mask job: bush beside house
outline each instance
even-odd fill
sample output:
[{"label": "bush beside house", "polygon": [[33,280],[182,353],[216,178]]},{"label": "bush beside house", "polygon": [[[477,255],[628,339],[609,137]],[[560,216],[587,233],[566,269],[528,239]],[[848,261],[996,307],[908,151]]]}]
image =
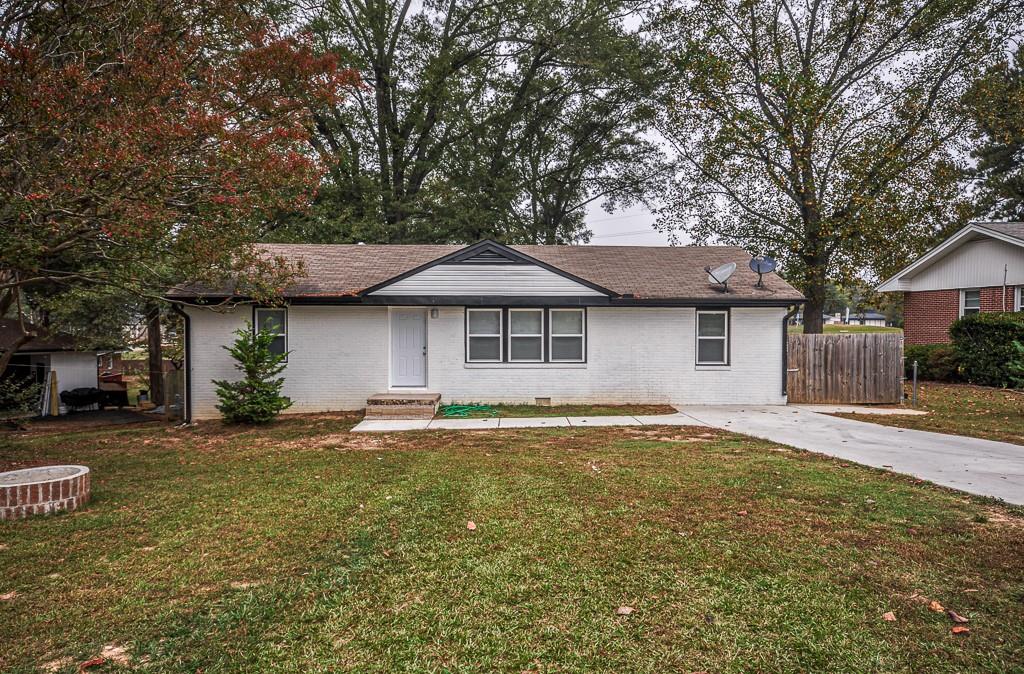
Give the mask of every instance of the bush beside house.
[{"label": "bush beside house", "polygon": [[918,362],[918,378],[924,380],[952,382],[958,379],[959,358],[952,344],[907,344],[904,349],[904,360],[906,377],[910,379],[913,375],[913,363]]},{"label": "bush beside house", "polygon": [[970,314],[954,322],[950,328],[950,333],[960,376],[969,383],[991,386],[1004,387],[1012,385],[1015,380],[1009,365],[1020,356],[1013,342],[1024,342],[1024,313],[1010,312]]}]

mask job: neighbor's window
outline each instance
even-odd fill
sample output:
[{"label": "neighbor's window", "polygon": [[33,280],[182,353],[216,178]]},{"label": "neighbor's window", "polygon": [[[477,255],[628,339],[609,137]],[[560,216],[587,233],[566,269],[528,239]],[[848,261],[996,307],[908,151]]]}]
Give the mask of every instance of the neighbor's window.
[{"label": "neighbor's window", "polygon": [[728,364],[728,311],[697,311],[697,364],[716,365]]},{"label": "neighbor's window", "polygon": [[1021,301],[1024,300],[1024,287],[1018,286],[1015,290],[1015,304],[1014,311],[1024,311],[1024,302]]},{"label": "neighbor's window", "polygon": [[549,346],[550,362],[584,362],[584,348],[585,328],[584,311],[580,309],[550,309],[550,342]]},{"label": "neighbor's window", "polygon": [[257,308],[255,314],[256,329],[258,333],[270,333],[276,336],[269,346],[272,353],[280,355],[287,353],[287,323],[286,308]]},{"label": "neighbor's window", "polygon": [[961,316],[980,312],[980,290],[964,290],[962,293],[962,309]]},{"label": "neighbor's window", "polygon": [[471,362],[500,362],[502,358],[502,318],[500,309],[468,309],[467,314],[467,360]]},{"label": "neighbor's window", "polygon": [[543,309],[509,309],[509,361],[516,362],[543,362]]}]

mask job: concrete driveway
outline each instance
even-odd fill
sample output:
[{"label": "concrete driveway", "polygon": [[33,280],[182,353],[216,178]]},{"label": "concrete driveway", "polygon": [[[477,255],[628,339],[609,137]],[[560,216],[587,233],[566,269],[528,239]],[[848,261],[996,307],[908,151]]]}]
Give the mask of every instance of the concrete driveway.
[{"label": "concrete driveway", "polygon": [[975,494],[1000,498],[1010,503],[1024,505],[1024,446],[973,438],[898,428],[830,416],[789,406],[685,406],[677,409],[708,426],[749,435],[867,465],[907,474]]}]

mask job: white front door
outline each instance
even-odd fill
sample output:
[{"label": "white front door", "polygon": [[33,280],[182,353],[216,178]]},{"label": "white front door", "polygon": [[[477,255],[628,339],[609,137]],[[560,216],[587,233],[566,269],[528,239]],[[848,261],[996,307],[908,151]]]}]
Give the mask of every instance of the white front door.
[{"label": "white front door", "polygon": [[398,387],[417,387],[426,385],[426,311],[418,309],[393,309],[391,315],[391,385]]}]

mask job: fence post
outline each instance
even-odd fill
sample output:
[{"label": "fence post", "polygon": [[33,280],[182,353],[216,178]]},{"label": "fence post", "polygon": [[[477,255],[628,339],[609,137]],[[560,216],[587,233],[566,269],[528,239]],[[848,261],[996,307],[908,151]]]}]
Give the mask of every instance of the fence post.
[{"label": "fence post", "polygon": [[916,359],[913,363],[913,372],[912,407],[917,407],[918,401],[918,362]]}]

